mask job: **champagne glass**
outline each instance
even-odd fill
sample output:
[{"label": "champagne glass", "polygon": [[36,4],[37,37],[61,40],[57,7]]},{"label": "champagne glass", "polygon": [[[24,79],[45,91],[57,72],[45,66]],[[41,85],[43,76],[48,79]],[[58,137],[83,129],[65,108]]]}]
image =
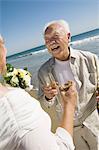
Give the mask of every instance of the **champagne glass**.
[{"label": "champagne glass", "polygon": [[63,109],[61,101],[61,96],[59,88],[59,86],[57,86],[57,84],[52,74],[50,73],[48,73],[48,76],[51,84],[54,84],[52,83],[56,84],[55,88],[57,89],[58,93],[55,97],[56,97],[56,111],[59,112],[63,112]]}]

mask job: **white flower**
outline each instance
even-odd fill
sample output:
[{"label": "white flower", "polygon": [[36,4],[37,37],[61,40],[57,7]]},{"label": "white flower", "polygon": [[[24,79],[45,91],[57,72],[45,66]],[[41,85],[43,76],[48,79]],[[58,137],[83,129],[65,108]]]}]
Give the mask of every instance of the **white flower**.
[{"label": "white flower", "polygon": [[5,77],[7,77],[17,75],[18,72],[16,68],[14,68],[13,72],[6,72]]},{"label": "white flower", "polygon": [[18,74],[18,70],[15,68],[14,67],[13,74],[16,75]]},{"label": "white flower", "polygon": [[10,64],[7,65],[8,67],[6,74],[4,76],[4,81],[11,86],[16,87],[20,87],[29,91],[30,90],[34,87],[31,85],[31,75],[29,71],[22,69],[17,69],[15,68]]},{"label": "white flower", "polygon": [[24,79],[26,84],[26,85],[30,85],[31,81],[31,79],[29,75],[26,75]]},{"label": "white flower", "polygon": [[27,71],[22,69],[18,69],[18,73],[19,77],[23,79],[26,85],[29,86],[31,85],[31,74]]},{"label": "white flower", "polygon": [[19,84],[19,81],[17,76],[14,75],[11,79],[10,81],[11,85],[16,86],[20,85]]},{"label": "white flower", "polygon": [[21,69],[17,69],[17,70],[20,75],[20,77],[23,77],[27,75],[31,77],[31,75],[28,71]]}]

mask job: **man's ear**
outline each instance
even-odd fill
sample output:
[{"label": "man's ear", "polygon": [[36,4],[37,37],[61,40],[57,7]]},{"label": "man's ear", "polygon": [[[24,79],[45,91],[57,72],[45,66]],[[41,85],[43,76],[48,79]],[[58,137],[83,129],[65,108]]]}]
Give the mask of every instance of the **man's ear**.
[{"label": "man's ear", "polygon": [[70,39],[71,35],[70,33],[67,34],[68,38],[69,39]]},{"label": "man's ear", "polygon": [[67,33],[68,40],[70,43],[71,39],[71,34],[69,33]]}]

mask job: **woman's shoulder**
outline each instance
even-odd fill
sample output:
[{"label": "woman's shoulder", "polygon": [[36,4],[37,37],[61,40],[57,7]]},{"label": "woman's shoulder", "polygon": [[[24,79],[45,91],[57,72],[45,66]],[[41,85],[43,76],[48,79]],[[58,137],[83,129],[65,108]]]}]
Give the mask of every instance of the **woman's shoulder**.
[{"label": "woman's shoulder", "polygon": [[8,101],[13,101],[14,103],[14,101],[22,103],[23,102],[28,102],[26,101],[30,102],[28,101],[35,103],[37,103],[39,106],[39,102],[26,91],[24,89],[11,87],[7,87],[3,86],[4,87],[0,87],[1,88],[0,93],[0,99],[4,97],[8,99]]},{"label": "woman's shoulder", "polygon": [[19,88],[8,88],[8,93],[7,91],[1,99],[0,97],[0,105],[5,105],[6,109],[8,109],[8,107],[14,112],[21,112],[20,115],[25,112],[28,112],[28,114],[31,114],[32,111],[34,115],[34,112],[38,112],[42,109],[41,108],[39,101],[34,98],[23,89]]},{"label": "woman's shoulder", "polygon": [[4,87],[3,91],[2,92],[2,97],[0,98],[4,97],[7,98],[8,101],[12,103],[15,103],[13,102],[18,103],[28,103],[26,102],[30,103],[34,103],[34,105],[40,105],[38,101],[27,92],[23,89],[19,88],[9,87]]},{"label": "woman's shoulder", "polygon": [[6,87],[4,85],[3,87],[1,83],[0,86],[0,98],[4,97],[9,91],[10,90]]},{"label": "woman's shoulder", "polygon": [[14,92],[14,94],[20,91],[21,90],[17,90],[17,89],[12,87],[0,86],[0,98],[5,97],[7,95],[11,94],[11,96]]}]

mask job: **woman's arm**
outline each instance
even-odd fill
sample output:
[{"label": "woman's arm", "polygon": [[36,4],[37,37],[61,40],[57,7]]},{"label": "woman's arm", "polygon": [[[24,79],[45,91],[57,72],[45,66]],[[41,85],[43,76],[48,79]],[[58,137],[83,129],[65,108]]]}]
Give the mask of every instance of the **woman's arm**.
[{"label": "woman's arm", "polygon": [[75,83],[73,82],[72,82],[72,86],[70,87],[68,91],[64,92],[63,90],[61,93],[63,101],[63,103],[64,107],[63,112],[64,110],[61,124],[61,127],[65,129],[69,132],[72,137],[73,135],[73,121],[76,104],[77,98],[77,92],[75,87]]},{"label": "woman's arm", "polygon": [[37,127],[34,128],[34,130],[32,130],[22,138],[21,145],[23,148],[23,150],[74,150],[73,139],[72,141],[73,131],[73,117],[76,103],[77,95],[76,88],[75,90],[74,83],[67,92],[62,92],[62,96],[64,107],[63,118],[62,116],[61,126],[57,128],[56,132],[57,133],[53,134],[50,129],[48,116],[43,110],[40,112],[39,112],[41,116],[37,122]]}]

